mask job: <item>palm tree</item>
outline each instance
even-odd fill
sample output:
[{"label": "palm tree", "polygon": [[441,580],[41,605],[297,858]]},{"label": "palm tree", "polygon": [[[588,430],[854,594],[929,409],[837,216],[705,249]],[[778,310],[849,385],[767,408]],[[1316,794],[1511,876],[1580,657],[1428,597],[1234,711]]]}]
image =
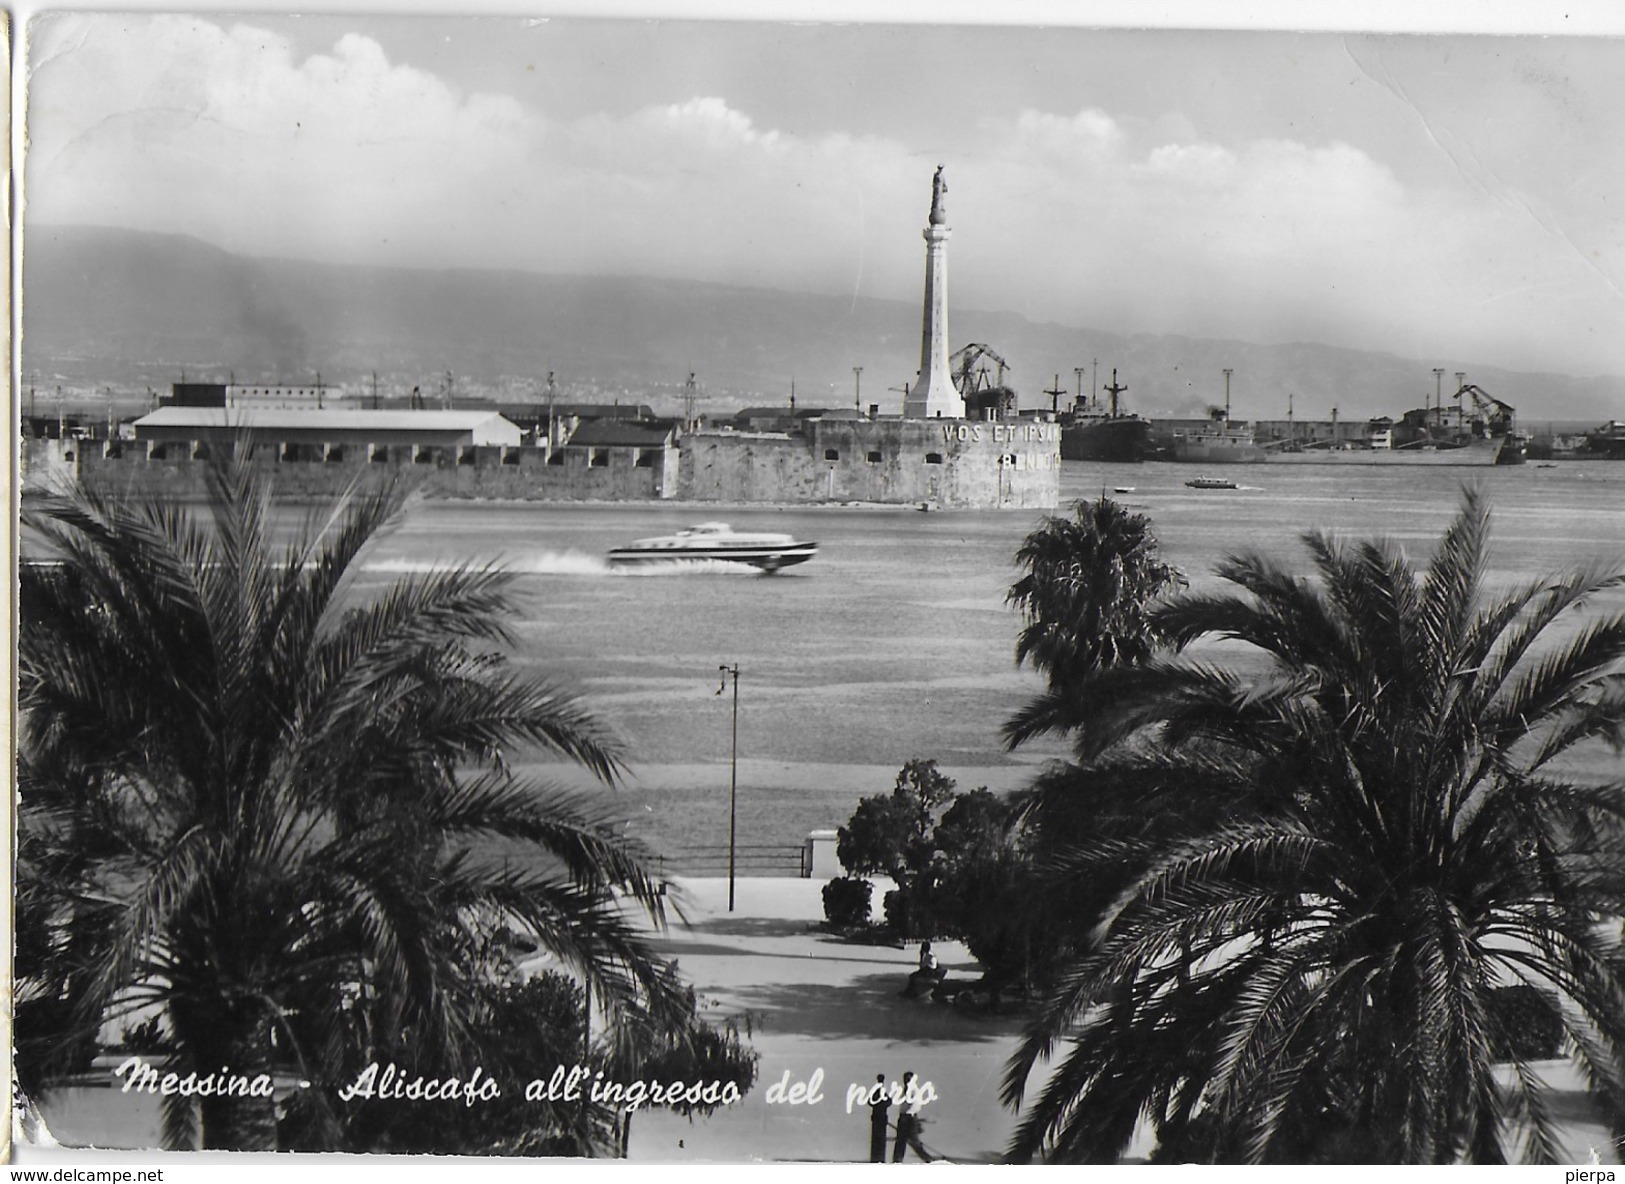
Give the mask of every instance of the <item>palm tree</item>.
[{"label": "palm tree", "polygon": [[[162,500],[67,491],[27,507],[22,518],[43,559],[25,565],[20,577],[19,927],[31,936],[19,961],[19,1042],[27,1068],[49,1074],[53,1062],[27,1052],[87,1040],[122,1020],[159,1014],[177,1072],[274,1074],[341,1083],[378,1052],[406,1048],[422,1064],[459,1067],[479,1062],[468,1022],[481,974],[475,956],[511,929],[530,933],[577,974],[616,1023],[683,1015],[682,986],[650,952],[626,903],[658,925],[662,903],[638,850],[621,840],[592,798],[512,776],[503,758],[516,745],[556,751],[611,784],[623,766],[619,747],[566,689],[518,670],[504,654],[515,605],[508,575],[467,567],[401,580],[370,596],[354,586],[358,558],[402,505],[398,492],[348,498],[290,532],[272,514],[269,487],[247,460],[223,459],[209,477],[206,518]],[[274,1148],[276,1112],[269,1098],[166,1099],[166,1141],[215,1148]]]},{"label": "palm tree", "polygon": [[1028,661],[1047,676],[1051,689],[1063,694],[1067,685],[1101,666],[1145,661],[1154,650],[1158,637],[1148,611],[1157,597],[1184,583],[1177,570],[1161,562],[1148,519],[1103,496],[1098,501],[1076,501],[1071,518],[1048,517],[1025,539],[1014,560],[1027,571],[1007,593],[1007,603],[1021,610],[1026,622],[1017,642],[1016,664]]},{"label": "palm tree", "polygon": [[[1235,590],[1183,597],[1154,613],[1154,623],[1178,650],[1209,636],[1251,646],[1249,676],[1182,652],[1100,672],[1074,687],[1065,711],[1029,710],[1008,734],[1064,729],[1076,743],[1077,770],[1050,783],[1052,813],[1081,823],[1057,873],[1114,887],[1090,947],[1067,968],[1006,1070],[1005,1101],[1018,1106],[1040,1060],[1059,1058],[1013,1135],[1012,1154],[1112,1160],[1147,1121],[1167,1156],[1250,1161],[1499,1162],[1512,1151],[1548,1163],[1559,1156],[1557,1115],[1498,998],[1517,985],[1558,1029],[1584,1080],[1620,1123],[1625,1114],[1625,968],[1618,951],[1625,906],[1625,781],[1581,777],[1571,760],[1591,744],[1625,742],[1625,618],[1592,607],[1625,585],[1625,573],[1593,567],[1532,581],[1493,598],[1483,589],[1489,514],[1482,495],[1470,490],[1423,572],[1390,542],[1346,543],[1316,532],[1305,536],[1316,578],[1299,578],[1260,556],[1230,557],[1217,571]],[[1063,799],[1096,792],[1112,823],[1089,826],[1090,803]]]}]

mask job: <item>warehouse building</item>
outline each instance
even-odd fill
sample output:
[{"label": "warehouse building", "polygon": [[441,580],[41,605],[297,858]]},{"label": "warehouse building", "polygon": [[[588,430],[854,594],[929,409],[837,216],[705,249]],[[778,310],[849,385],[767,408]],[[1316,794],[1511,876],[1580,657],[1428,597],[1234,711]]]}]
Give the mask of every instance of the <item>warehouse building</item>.
[{"label": "warehouse building", "polygon": [[453,411],[234,409],[170,405],[134,421],[135,441],[147,443],[155,459],[173,449],[190,449],[194,454],[210,445],[232,442],[247,433],[257,447],[275,447],[281,459],[318,460],[365,454],[376,460],[380,450],[454,449],[472,447],[518,447],[521,443],[521,428],[494,411]]}]

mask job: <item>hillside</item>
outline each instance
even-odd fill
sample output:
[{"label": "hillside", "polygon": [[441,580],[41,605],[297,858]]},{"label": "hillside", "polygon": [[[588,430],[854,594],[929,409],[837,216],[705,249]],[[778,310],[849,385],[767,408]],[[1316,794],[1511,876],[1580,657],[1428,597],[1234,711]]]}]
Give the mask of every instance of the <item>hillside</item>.
[{"label": "hillside", "polygon": [[[668,279],[566,276],[494,271],[414,271],[240,257],[187,237],[87,227],[29,227],[24,247],[23,370],[25,384],[72,389],[162,389],[179,377],[279,381],[360,382],[376,371],[385,390],[439,391],[449,370],[457,394],[516,394],[558,373],[562,391],[580,397],[631,397],[670,406],[689,371],[697,372],[712,411],[786,398],[793,378],[802,404],[850,404],[854,366],[862,366],[862,400],[894,412],[919,360],[919,310],[917,304],[749,289]],[[1098,358],[1102,384],[1116,366],[1131,408],[1152,415],[1196,414],[1223,397],[1222,367],[1233,367],[1233,406],[1238,416],[1284,417],[1290,391],[1299,417],[1396,415],[1432,396],[1432,366],[1466,371],[1472,381],[1516,406],[1523,422],[1625,418],[1625,378],[1511,373],[1453,358],[1416,360],[1305,343],[1265,345],[1164,336],[1125,336],[974,309],[975,293],[953,292],[953,346],[986,342],[1013,364],[1008,377],[1026,407],[1043,406],[1056,373],[1070,398],[1076,368]]]}]

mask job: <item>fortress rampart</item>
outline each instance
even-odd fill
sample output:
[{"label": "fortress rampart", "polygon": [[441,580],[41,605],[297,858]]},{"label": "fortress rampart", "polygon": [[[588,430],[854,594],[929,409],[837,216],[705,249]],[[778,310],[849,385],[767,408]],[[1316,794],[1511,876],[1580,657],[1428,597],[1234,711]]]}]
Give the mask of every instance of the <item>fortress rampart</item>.
[{"label": "fortress rampart", "polygon": [[[256,450],[255,463],[273,474],[278,497],[327,499],[353,486],[374,487],[395,476],[412,482],[423,495],[436,498],[555,501],[623,501],[668,499],[676,494],[677,449],[555,450],[551,464],[545,450],[533,447],[373,445],[262,446]],[[186,499],[203,495],[208,462],[203,446],[151,443],[139,441],[24,440],[24,489],[39,489],[76,475],[88,488],[154,493]]]},{"label": "fortress rampart", "polygon": [[721,432],[692,434],[683,441],[677,493],[681,500],[701,502],[865,502],[926,505],[945,508],[1053,508],[1059,503],[1059,425],[1029,421],[897,420],[813,420],[798,434]]},{"label": "fortress rampart", "polygon": [[[929,420],[812,420],[798,433],[697,432],[686,437],[681,448],[565,448],[552,452],[533,447],[333,443],[259,445],[254,462],[274,475],[277,495],[290,498],[323,498],[402,476],[427,497],[533,501],[632,501],[672,499],[700,502],[826,503],[861,502],[969,509],[1055,507],[1059,500],[1059,425],[1027,421]],[[209,444],[176,442],[31,439],[23,441],[24,490],[38,490],[76,477],[90,488],[193,498],[204,494]]]}]

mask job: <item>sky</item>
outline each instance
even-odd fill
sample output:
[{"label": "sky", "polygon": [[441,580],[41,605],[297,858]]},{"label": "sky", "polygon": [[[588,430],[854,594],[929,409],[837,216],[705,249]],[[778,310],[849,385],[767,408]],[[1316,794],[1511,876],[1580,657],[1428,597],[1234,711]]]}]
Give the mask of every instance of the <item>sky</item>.
[{"label": "sky", "polygon": [[1417,357],[1460,357],[1517,370],[1625,376],[1625,38],[1245,32],[768,21],[65,13],[41,15],[30,24],[24,230],[42,224],[88,224],[187,234],[240,254],[403,266],[509,268],[550,273],[672,276],[793,291],[918,300],[933,168],[946,166],[950,304],[1121,333],[1167,333],[1268,343],[1310,341]]}]

